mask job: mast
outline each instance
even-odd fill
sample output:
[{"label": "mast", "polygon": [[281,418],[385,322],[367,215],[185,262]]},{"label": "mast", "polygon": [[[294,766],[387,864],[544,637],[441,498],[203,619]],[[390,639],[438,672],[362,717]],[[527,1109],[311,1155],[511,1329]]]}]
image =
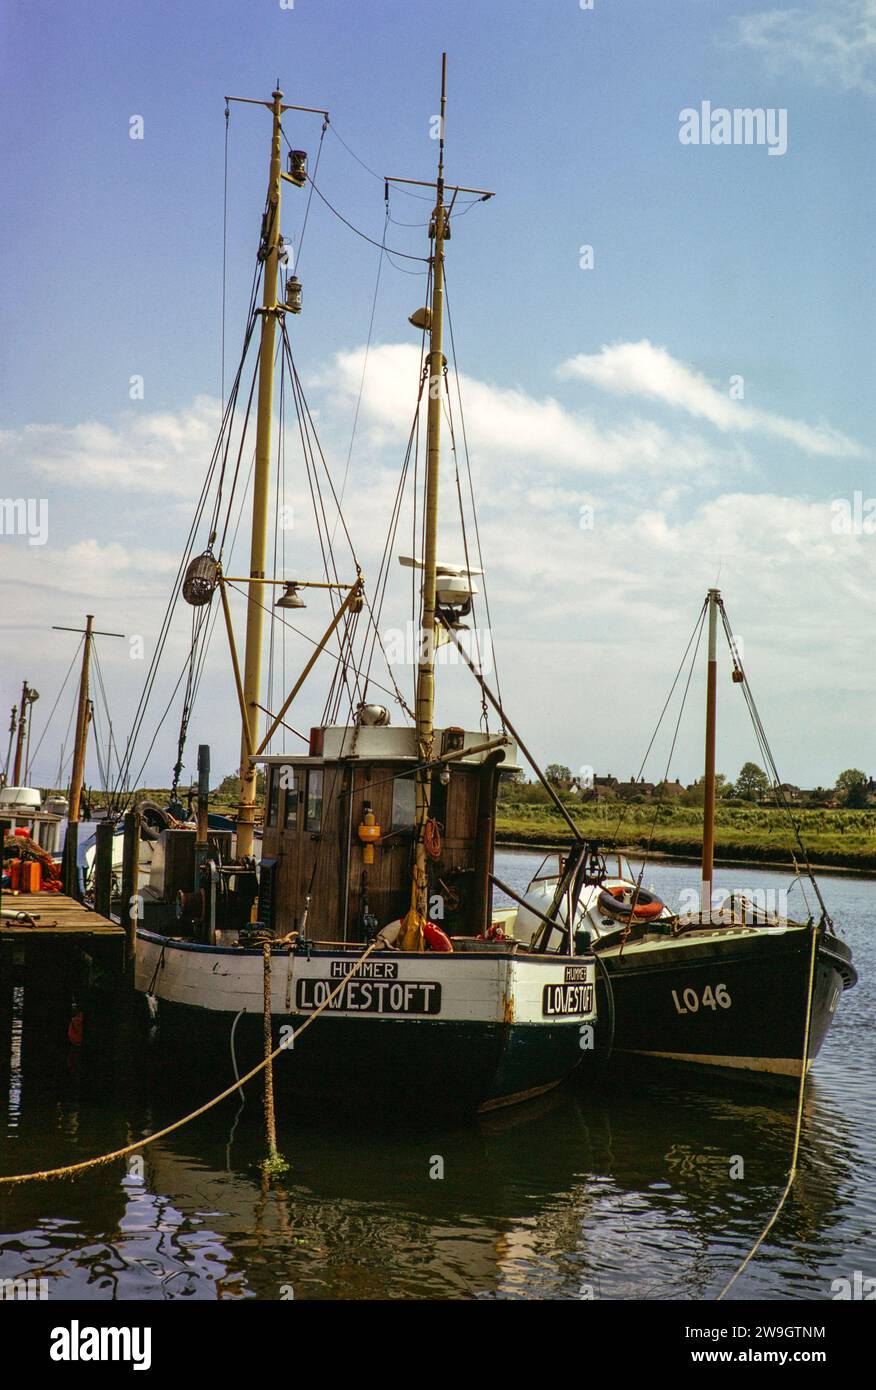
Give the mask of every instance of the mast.
[{"label": "mast", "polygon": [[69,824],[78,824],[80,817],[80,807],[85,765],[89,712],[89,681],[91,648],[93,637],[93,615],[87,615],[80,680],[72,771],[68,818]]},{"label": "mast", "polygon": [[9,731],[9,738],[6,757],[3,772],[0,776],[0,786],[6,786],[8,783],[8,777],[12,754],[13,741],[16,729],[17,713],[17,706],[13,706],[11,712],[11,719]]},{"label": "mast", "polygon": [[717,692],[717,617],[720,598],[720,590],[710,589],[707,596],[708,614],[708,654],[705,754],[703,842],[701,885],[701,916],[711,914],[713,868],[716,776],[715,775]]},{"label": "mast", "polygon": [[260,719],[259,708],[264,611],[262,605],[266,553],[273,399],[274,359],[277,315],[280,310],[277,301],[279,258],[281,246],[280,216],[281,186],[282,92],[277,89],[272,94],[272,140],[266,217],[263,236],[264,273],[259,364],[259,378],[251,530],[250,579],[248,591],[243,688],[244,706],[241,733],[240,782],[237,823],[237,854],[241,857],[252,853],[256,797],[257,765],[250,761],[251,750],[257,748]]},{"label": "mast", "polygon": [[[438,165],[435,208],[433,215],[434,243],[428,374],[429,380],[421,632],[415,709],[418,761],[421,765],[416,782],[416,852],[412,890],[412,908],[419,918],[426,919],[428,904],[427,859],[424,836],[431,805],[431,761],[433,756],[434,672],[436,637],[436,564],[440,461],[441,391],[443,372],[444,245],[446,228],[446,209],[444,203],[444,127],[446,103],[446,56],[444,52],[442,59]],[[421,923],[415,919],[408,926],[402,946],[407,949],[422,949]]]},{"label": "mast", "polygon": [[21,773],[22,759],[24,744],[30,690],[26,679],[23,684],[22,690],[17,733],[12,781],[11,785],[18,786]]}]

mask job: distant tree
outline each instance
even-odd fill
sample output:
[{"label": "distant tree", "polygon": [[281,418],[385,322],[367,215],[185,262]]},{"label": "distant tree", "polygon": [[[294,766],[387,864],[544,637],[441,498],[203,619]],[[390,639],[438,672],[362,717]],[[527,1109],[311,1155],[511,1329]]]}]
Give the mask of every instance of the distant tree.
[{"label": "distant tree", "polygon": [[[703,806],[705,797],[705,777],[701,777],[684,790],[680,797],[681,802],[686,805]],[[725,774],[716,774],[716,799],[722,799],[733,790],[732,784],[728,784]]]},{"label": "distant tree", "polygon": [[755,763],[748,760],[741,769],[736,784],[736,794],[748,800],[756,800],[765,793],[769,785],[769,780],[765,772]]},{"label": "distant tree", "polygon": [[850,768],[840,773],[836,782],[836,790],[841,794],[845,806],[851,809],[861,809],[866,806],[868,779],[865,773],[858,769]]},{"label": "distant tree", "polygon": [[567,784],[571,781],[571,771],[567,766],[552,763],[548,765],[545,771],[546,780],[554,786],[560,786]]},{"label": "distant tree", "polygon": [[228,801],[236,800],[239,796],[240,790],[240,779],[238,775],[232,773],[223,778],[219,784],[215,789],[216,796]]},{"label": "distant tree", "polygon": [[[216,798],[226,803],[232,803],[238,800],[240,793],[240,779],[239,775],[232,773],[226,776],[211,793],[212,797]],[[258,771],[256,781],[256,797],[263,796],[265,788],[265,779],[263,771]]]}]

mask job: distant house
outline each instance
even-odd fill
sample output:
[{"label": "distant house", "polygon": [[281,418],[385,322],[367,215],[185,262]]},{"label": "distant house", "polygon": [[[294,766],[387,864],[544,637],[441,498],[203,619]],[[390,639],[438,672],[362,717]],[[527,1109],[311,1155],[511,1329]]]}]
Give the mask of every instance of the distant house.
[{"label": "distant house", "polygon": [[619,782],[617,787],[616,794],[621,800],[629,800],[636,796],[642,796],[646,798],[653,797],[656,789],[654,784],[641,779],[637,780],[634,775],[628,782]]},{"label": "distant house", "polygon": [[791,784],[781,784],[778,789],[768,788],[759,799],[759,804],[763,805],[792,804],[800,804],[806,797],[806,793],[802,792],[800,788]]},{"label": "distant house", "polygon": [[656,791],[659,798],[670,800],[683,794],[685,788],[677,778],[673,781],[664,781],[658,784]]},{"label": "distant house", "polygon": [[586,780],[576,777],[571,780],[570,791],[582,800],[599,802],[616,798],[617,793],[618,781],[609,773],[607,776],[594,776],[590,779]]}]

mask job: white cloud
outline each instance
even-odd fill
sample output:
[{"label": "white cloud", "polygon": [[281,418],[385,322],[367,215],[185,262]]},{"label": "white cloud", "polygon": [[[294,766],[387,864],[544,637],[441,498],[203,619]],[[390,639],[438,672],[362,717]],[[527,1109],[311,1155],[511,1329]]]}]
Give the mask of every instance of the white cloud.
[{"label": "white cloud", "polygon": [[216,400],[201,395],[186,411],[157,413],[133,410],[113,426],[94,421],[68,427],[54,424],[32,424],[20,430],[0,432],[0,457],[6,468],[17,468],[20,475],[50,479],[67,486],[92,486],[194,497],[212,452],[218,431],[220,408]]},{"label": "white cloud", "polygon": [[644,397],[684,411],[691,416],[706,420],[724,433],[758,433],[782,439],[810,454],[840,457],[861,457],[865,451],[853,439],[826,425],[813,426],[751,406],[744,400],[735,399],[709,382],[706,377],[670,355],[667,350],[644,340],[604,346],[598,354],[577,354],[559,368],[562,377],[583,380],[615,395]]},{"label": "white cloud", "polygon": [[773,70],[802,69],[818,84],[871,94],[876,90],[876,0],[834,0],[830,5],[822,6],[817,1],[809,8],[796,7],[770,10],[742,17],[738,22],[738,33],[743,44],[759,52]]},{"label": "white cloud", "polygon": [[[865,729],[874,669],[866,635],[872,631],[876,590],[876,536],[844,537],[832,533],[830,504],[749,491],[740,479],[747,460],[735,439],[708,443],[678,427],[636,418],[614,430],[593,414],[568,410],[561,402],[467,378],[462,384],[503,693],[514,719],[542,757],[621,767],[644,745],[707,587],[720,575],[729,610],[746,642],[746,663],[781,732],[806,727],[820,765],[810,769],[810,745],[780,760],[792,781],[825,780],[833,766],[867,759],[843,744],[850,719]],[[31,548],[19,537],[0,545],[4,621],[0,644],[10,652],[23,623],[28,623],[28,676],[47,696],[59,685],[73,650],[49,631],[53,622],[79,626],[86,611],[95,611],[99,627],[145,636],[148,659],[217,427],[215,402],[199,401],[175,414],[60,430],[36,450],[54,478],[85,485],[63,514],[51,503],[49,544]],[[416,392],[419,355],[404,344],[372,348],[344,510],[372,593]],[[746,410],[744,403],[726,401],[706,379],[647,343],[602,349],[577,373],[619,396],[631,392],[672,405],[730,435],[727,411]],[[339,480],[362,366],[361,350],[338,356],[313,393],[325,409],[327,452]],[[199,708],[199,728],[215,739],[216,765],[228,771],[236,761],[234,703],[220,621]],[[287,499],[295,501],[295,529],[286,538],[288,571],[305,578],[320,571],[306,490],[289,436]],[[120,642],[107,642],[102,654],[118,705],[117,731],[124,730],[146,670]],[[465,671],[442,675],[438,717],[477,721],[477,698]],[[383,627],[407,619],[411,578],[393,562]],[[188,610],[177,622],[157,709],[162,709],[186,656]],[[150,774],[166,781],[178,717],[174,710],[157,742]],[[442,548],[448,559],[461,559],[451,485],[442,515]],[[319,718],[326,672],[301,692],[299,727]],[[140,488],[143,453],[157,463],[133,516],[131,488]],[[694,776],[700,740],[698,734],[672,771]],[[299,625],[316,636],[325,622],[316,598]],[[730,729],[729,771],[753,751]],[[294,678],[307,645],[289,634],[289,669]],[[760,430],[812,428],[761,413]],[[402,518],[394,553],[411,548],[409,511]],[[816,450],[840,443],[845,437],[814,430]],[[7,661],[8,703],[24,673]],[[844,721],[833,718],[836,688],[844,690]],[[594,506],[593,529],[580,525],[583,504]],[[338,531],[338,565],[344,575],[349,562]],[[39,433],[23,430],[6,452]],[[172,514],[159,499],[172,483]],[[408,696],[410,672],[396,672]],[[378,658],[373,674],[389,685]],[[234,597],[236,621],[242,621],[242,601]]]},{"label": "white cloud", "polygon": [[[583,412],[570,411],[553,397],[537,398],[518,388],[500,387],[472,377],[460,377],[468,441],[474,455],[489,469],[498,465],[502,479],[510,462],[537,464],[541,470],[554,468],[583,474],[608,475],[639,471],[671,477],[701,469],[705,462],[718,462],[714,447],[696,435],[671,431],[652,421],[634,418],[622,426],[608,429]],[[412,345],[382,345],[370,350],[360,416],[370,431],[370,441],[376,448],[405,439],[411,427],[419,372],[419,350]],[[364,348],[338,354],[331,369],[321,374],[317,382],[346,407],[357,396],[362,375]],[[458,415],[455,384],[450,383],[453,412]]]}]

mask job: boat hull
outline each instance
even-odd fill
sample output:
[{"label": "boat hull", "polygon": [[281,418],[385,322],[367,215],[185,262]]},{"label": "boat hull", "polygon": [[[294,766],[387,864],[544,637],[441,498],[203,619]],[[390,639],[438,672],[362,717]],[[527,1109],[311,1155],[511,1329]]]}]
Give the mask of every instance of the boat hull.
[{"label": "boat hull", "polygon": [[[714,1073],[782,1085],[797,1083],[801,1075],[812,935],[805,926],[771,930],[749,929],[655,942],[646,940],[601,952],[598,991],[601,1044],[617,1058],[691,1067]],[[856,977],[847,946],[829,935],[818,946],[810,1027],[809,1062],[817,1056],[844,988],[854,984]]]},{"label": "boat hull", "polygon": [[[387,951],[375,952],[332,1004],[288,1046],[289,1040],[355,963],[357,953],[317,949],[306,955],[283,950],[272,953],[272,1034],[274,1045],[288,1044],[274,1065],[274,1090],[297,1100],[369,1111],[469,1113],[521,1101],[557,1086],[592,1052],[596,972],[592,959],[530,958],[511,952],[408,955]],[[263,962],[261,952],[197,946],[138,933],[136,986],[147,1002],[148,1037],[161,1073],[191,1082],[199,1099],[215,1095],[263,1058]]]}]

